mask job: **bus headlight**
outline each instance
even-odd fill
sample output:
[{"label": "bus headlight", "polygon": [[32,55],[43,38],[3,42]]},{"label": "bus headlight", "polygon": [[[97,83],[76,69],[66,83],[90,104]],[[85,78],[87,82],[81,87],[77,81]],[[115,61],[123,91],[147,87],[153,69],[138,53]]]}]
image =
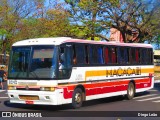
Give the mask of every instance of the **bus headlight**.
[{"label": "bus headlight", "polygon": [[8,90],[16,90],[16,87],[14,86],[8,86]]},{"label": "bus headlight", "polygon": [[56,89],[53,87],[41,87],[40,90],[43,91],[54,91]]}]

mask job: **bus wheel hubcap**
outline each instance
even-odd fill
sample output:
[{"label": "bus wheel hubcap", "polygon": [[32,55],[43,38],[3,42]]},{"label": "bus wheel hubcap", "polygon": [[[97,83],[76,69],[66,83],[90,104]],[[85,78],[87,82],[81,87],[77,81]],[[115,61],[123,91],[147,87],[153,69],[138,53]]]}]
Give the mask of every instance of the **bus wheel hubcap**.
[{"label": "bus wheel hubcap", "polygon": [[133,87],[131,86],[129,86],[129,95],[132,96],[133,94]]},{"label": "bus wheel hubcap", "polygon": [[82,102],[81,101],[81,94],[80,93],[76,93],[75,97],[75,101],[78,103]]}]

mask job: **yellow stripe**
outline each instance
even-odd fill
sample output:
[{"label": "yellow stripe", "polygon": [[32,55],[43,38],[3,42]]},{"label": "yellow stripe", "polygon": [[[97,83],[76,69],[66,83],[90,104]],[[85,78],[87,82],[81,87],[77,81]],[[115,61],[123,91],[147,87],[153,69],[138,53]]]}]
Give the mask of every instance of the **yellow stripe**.
[{"label": "yellow stripe", "polygon": [[143,69],[142,68],[141,73],[154,73],[154,68],[150,68],[146,69]]},{"label": "yellow stripe", "polygon": [[[87,77],[103,76],[107,76],[107,71],[109,76],[111,75],[109,74],[114,72],[114,70],[93,70],[91,71],[86,71],[85,76],[85,81]],[[136,74],[136,72],[140,74],[145,73],[154,73],[154,68],[148,68],[144,69],[140,69],[140,71],[136,71],[137,70],[139,69],[134,69],[135,71]],[[116,69],[119,75],[123,74],[124,70],[125,69],[118,69],[120,70]],[[128,69],[127,73],[132,74],[133,70],[132,68],[130,69]]]}]

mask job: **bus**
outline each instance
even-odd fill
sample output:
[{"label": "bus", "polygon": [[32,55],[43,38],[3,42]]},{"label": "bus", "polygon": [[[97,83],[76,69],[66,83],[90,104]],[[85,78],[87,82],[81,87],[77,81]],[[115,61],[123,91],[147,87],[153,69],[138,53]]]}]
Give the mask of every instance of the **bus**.
[{"label": "bus", "polygon": [[37,105],[55,105],[70,104],[73,108],[77,108],[81,107],[83,102],[85,101],[107,97],[123,95],[129,100],[133,98],[136,93],[145,91],[153,88],[154,84],[154,78],[153,51],[152,46],[148,44],[128,43],[116,43],[112,42],[96,41],[76,39],[65,37],[59,37],[55,38],[44,38],[30,39],[17,42],[12,45],[12,49],[10,54],[10,58],[8,72],[8,95],[11,103],[16,103]]}]

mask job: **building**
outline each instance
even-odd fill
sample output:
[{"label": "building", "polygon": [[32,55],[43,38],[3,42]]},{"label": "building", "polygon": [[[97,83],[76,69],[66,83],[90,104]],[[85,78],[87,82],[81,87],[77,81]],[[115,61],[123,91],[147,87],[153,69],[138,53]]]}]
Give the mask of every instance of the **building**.
[{"label": "building", "polygon": [[[124,41],[122,35],[120,31],[114,28],[111,28],[110,31],[110,41],[114,41],[123,43]],[[137,34],[136,30],[132,30],[132,35],[126,35],[126,39],[133,41],[136,41],[138,33]]]},{"label": "building", "polygon": [[154,50],[154,64],[158,66],[160,65],[160,50]]},{"label": "building", "polygon": [[110,31],[110,41],[123,42],[122,33],[121,35],[120,31],[114,28],[111,28]]}]

